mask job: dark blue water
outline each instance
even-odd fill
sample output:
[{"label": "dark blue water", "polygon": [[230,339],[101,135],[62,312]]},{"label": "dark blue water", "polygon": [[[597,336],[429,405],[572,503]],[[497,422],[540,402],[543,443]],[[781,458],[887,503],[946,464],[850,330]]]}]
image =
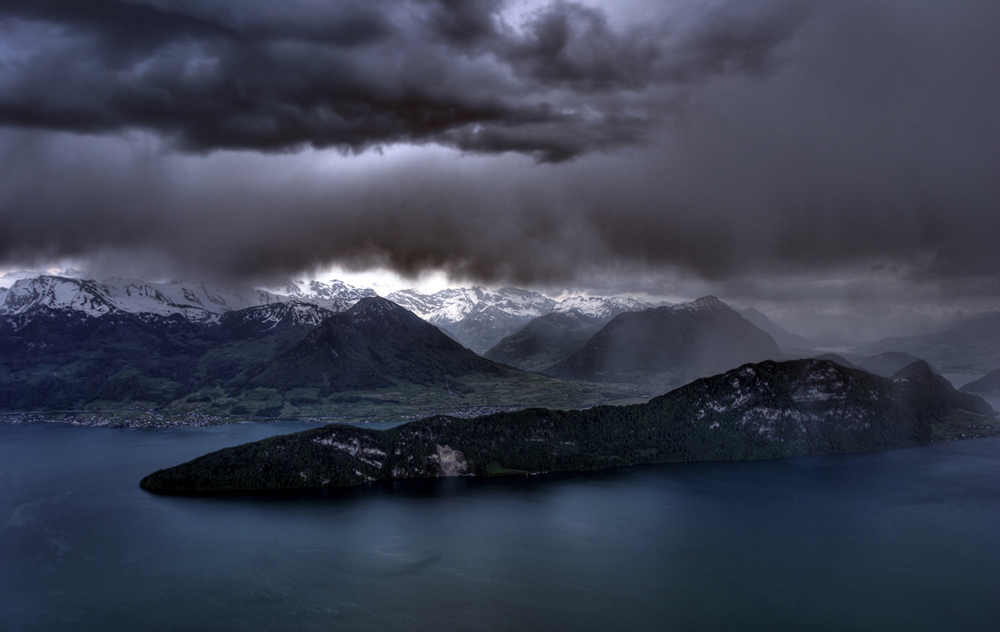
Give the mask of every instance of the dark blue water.
[{"label": "dark blue water", "polygon": [[629,468],[599,473],[485,481],[468,479],[379,485],[345,492],[217,499],[157,497],[137,488],[142,475],[222,447],[305,427],[285,424],[162,430],[94,429],[48,424],[0,427],[0,630],[441,630],[928,630],[1000,630],[1000,439],[955,442],[892,452],[747,463],[713,463]]}]

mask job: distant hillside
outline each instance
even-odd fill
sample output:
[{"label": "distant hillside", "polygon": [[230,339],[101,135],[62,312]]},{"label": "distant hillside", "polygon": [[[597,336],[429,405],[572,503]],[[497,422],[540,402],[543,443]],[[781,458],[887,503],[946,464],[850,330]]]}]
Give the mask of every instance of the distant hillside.
[{"label": "distant hillside", "polygon": [[616,317],[591,337],[581,349],[547,371],[551,375],[568,379],[610,382],[654,382],[679,384],[694,378],[718,373],[746,363],[781,357],[781,352],[772,338],[715,297],[710,296],[680,305],[647,309],[641,312],[624,313]]},{"label": "distant hillside", "polygon": [[543,372],[580,349],[592,335],[608,322],[607,320],[587,315],[575,310],[567,312],[554,312],[535,319],[518,331],[502,340],[484,354],[486,358],[528,371]]},{"label": "distant hillside", "polygon": [[1000,365],[1000,314],[992,314],[973,319],[944,331],[925,335],[894,338],[886,338],[876,343],[855,350],[866,355],[873,355],[891,351],[902,352],[924,359],[940,371],[959,373],[963,372],[984,373],[992,370]]},{"label": "distant hillside", "polygon": [[911,365],[915,362],[921,361],[921,359],[906,353],[900,352],[887,352],[868,357],[858,362],[858,366],[864,370],[874,374],[886,377],[890,377],[905,367]]},{"label": "distant hillside", "polygon": [[437,416],[381,431],[334,425],[225,449],[146,476],[139,485],[152,492],[174,494],[223,493],[354,485],[376,480],[469,475],[484,476],[522,475],[534,472],[588,470],[642,463],[782,458],[795,455],[876,450],[923,444],[935,440],[999,434],[994,411],[980,398],[958,393],[924,365],[909,367],[895,379],[882,378],[825,361],[803,360],[746,365],[718,376],[702,379],[641,405],[570,411],[531,409],[467,419]]},{"label": "distant hillside", "polygon": [[753,308],[749,308],[740,310],[740,314],[754,325],[772,337],[782,350],[805,349],[812,349],[817,346],[815,342],[805,338],[789,332],[778,325],[765,315],[759,311]]},{"label": "distant hillside", "polygon": [[838,354],[830,353],[823,354],[812,356],[812,359],[821,360],[829,360],[847,368],[856,369],[860,369],[861,367]]},{"label": "distant hillside", "polygon": [[1000,368],[987,374],[981,378],[963,386],[960,390],[963,392],[987,395],[996,395],[1000,394]]}]

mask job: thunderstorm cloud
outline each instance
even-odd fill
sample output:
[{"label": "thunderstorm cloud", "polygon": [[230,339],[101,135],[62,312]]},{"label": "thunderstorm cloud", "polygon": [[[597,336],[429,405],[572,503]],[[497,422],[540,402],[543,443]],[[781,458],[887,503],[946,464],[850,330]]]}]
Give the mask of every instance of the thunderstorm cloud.
[{"label": "thunderstorm cloud", "polygon": [[1000,4],[969,0],[944,3],[919,0],[628,2],[477,0],[256,1],[252,0],[1,0],[0,10],[0,259],[13,266],[70,258],[113,267],[127,262],[176,273],[264,279],[331,264],[388,267],[409,275],[432,269],[483,282],[602,288],[697,280],[752,297],[808,292],[838,279],[887,278],[898,285],[999,296],[1000,174]]}]

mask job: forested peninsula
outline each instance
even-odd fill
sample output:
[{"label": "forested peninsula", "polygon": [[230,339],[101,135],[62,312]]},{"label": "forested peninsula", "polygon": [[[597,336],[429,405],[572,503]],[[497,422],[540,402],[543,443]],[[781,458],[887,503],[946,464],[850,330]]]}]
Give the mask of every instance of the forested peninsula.
[{"label": "forested peninsula", "polygon": [[1000,435],[995,411],[980,397],[956,391],[923,361],[907,366],[889,379],[816,359],[748,364],[718,376],[703,378],[643,404],[564,411],[535,408],[465,419],[437,415],[382,431],[335,424],[221,450],[145,477],[139,485],[150,492],[169,494],[219,494],[357,485],[380,480],[450,476],[501,476],[557,471],[583,471],[637,464],[694,461],[769,459],[799,455],[867,451],[919,445],[938,440]]}]

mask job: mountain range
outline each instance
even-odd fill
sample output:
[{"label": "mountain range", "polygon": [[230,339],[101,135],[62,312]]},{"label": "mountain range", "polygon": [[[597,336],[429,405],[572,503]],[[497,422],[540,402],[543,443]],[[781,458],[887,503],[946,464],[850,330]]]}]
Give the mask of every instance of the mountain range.
[{"label": "mountain range", "polygon": [[[535,293],[508,289],[492,294],[477,289],[432,295],[422,308],[439,307],[438,319],[483,324],[515,316],[523,319],[541,310],[571,307],[535,318],[517,334],[522,342],[507,355],[478,356],[398,304],[342,283],[287,287],[296,298],[255,289],[218,289],[202,283],[151,283],[121,279],[100,281],[46,276],[20,280],[4,293],[0,305],[0,411],[156,410],[229,416],[323,416],[343,402],[451,404],[458,406],[548,404],[575,406],[640,396],[663,383],[685,381],[777,354],[770,338],[715,298],[634,312],[623,310],[644,307],[635,300],[574,297],[558,303]],[[545,371],[560,380],[524,374],[514,367]],[[413,292],[402,295],[413,303],[419,296]],[[593,382],[596,386],[570,384],[566,381]],[[618,381],[611,391],[600,384]],[[532,340],[544,342],[533,349]]]},{"label": "mountain range", "polygon": [[43,300],[26,309],[0,315],[0,411],[120,411],[155,410],[174,415],[195,413],[227,417],[325,417],[343,415],[346,407],[354,409],[350,417],[391,412],[372,410],[387,402],[408,413],[447,406],[454,410],[487,405],[535,405],[560,401],[568,405],[588,405],[604,399],[597,390],[530,374],[483,359],[408,311],[383,298],[367,296],[342,313],[301,301],[278,301],[191,321],[180,312],[167,316],[151,312],[130,313],[109,302],[90,302],[101,309],[93,311],[50,307]]},{"label": "mountain range", "polygon": [[226,449],[147,476],[139,484],[149,491],[171,494],[232,493],[356,485],[378,480],[451,476],[502,476],[554,471],[590,470],[635,464],[685,461],[765,459],[801,455],[897,448],[953,438],[998,435],[997,415],[981,398],[957,392],[923,362],[914,363],[888,379],[819,359],[744,365],[720,375],[699,380],[643,404],[570,411],[535,409],[493,414],[468,420],[438,415],[382,431],[336,424]]},{"label": "mountain range", "polygon": [[431,294],[423,294],[413,289],[390,293],[387,298],[440,328],[462,344],[480,354],[487,352],[504,338],[516,332],[533,320],[551,313],[576,311],[586,316],[606,321],[623,312],[644,310],[652,305],[633,298],[623,297],[594,297],[572,296],[561,301],[556,301],[537,292],[507,287],[494,291],[479,287],[448,289]]},{"label": "mountain range", "polygon": [[309,303],[331,311],[343,311],[364,297],[376,296],[372,290],[359,289],[337,281],[330,283],[311,282],[305,290],[293,283],[286,288],[287,296],[247,287],[215,286],[202,282],[187,282],[153,283],[134,279],[110,278],[99,281],[46,275],[18,280],[9,288],[0,288],[0,315],[26,314],[39,307],[77,312],[81,315],[95,317],[111,313],[154,314],[163,316],[180,315],[193,322],[213,322],[227,312],[286,301]]},{"label": "mountain range", "polygon": [[[169,315],[179,314],[192,321],[203,322],[215,321],[225,312],[278,302],[296,301],[312,304],[334,312],[344,312],[360,300],[377,296],[374,290],[354,287],[340,281],[291,282],[278,291],[243,287],[217,286],[201,282],[155,283],[132,279],[116,278],[97,280],[47,275],[17,279],[10,288],[0,288],[0,316],[26,313],[37,307],[72,310],[88,316],[117,312]],[[387,298],[418,315],[477,353],[483,353],[501,339],[538,317],[554,312],[577,311],[606,321],[621,312],[645,309],[651,305],[629,297],[595,297],[573,296],[558,302],[537,292],[506,287],[495,291],[474,287],[443,290],[433,294],[424,294],[412,289],[391,293]]]},{"label": "mountain range", "polygon": [[[426,295],[411,290],[390,295],[422,311],[423,318],[370,291],[338,282],[290,284],[284,294],[252,288],[220,288],[192,282],[154,283],[125,279],[88,280],[47,275],[19,280],[0,292],[0,411],[113,410],[151,410],[231,416],[324,416],[350,402],[355,416],[379,413],[377,406],[390,401],[416,415],[421,407],[542,404],[568,407],[648,397],[697,378],[713,375],[748,362],[787,359],[772,336],[748,320],[748,315],[770,329],[777,328],[759,313],[736,311],[712,296],[677,305],[651,307],[634,299],[573,297],[558,302],[533,292],[508,288],[493,292],[478,288],[450,290]],[[948,371],[959,365],[941,359],[972,356],[972,370],[991,361],[998,317],[988,315],[925,337],[882,341],[889,348],[916,344],[937,369]],[[850,355],[859,368],[887,376],[917,359],[913,354],[892,349],[869,356]],[[517,321],[521,325],[480,356],[457,342],[457,331],[495,338]],[[804,340],[784,331],[786,343]],[[547,375],[527,375],[516,369]]]}]

